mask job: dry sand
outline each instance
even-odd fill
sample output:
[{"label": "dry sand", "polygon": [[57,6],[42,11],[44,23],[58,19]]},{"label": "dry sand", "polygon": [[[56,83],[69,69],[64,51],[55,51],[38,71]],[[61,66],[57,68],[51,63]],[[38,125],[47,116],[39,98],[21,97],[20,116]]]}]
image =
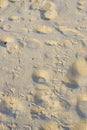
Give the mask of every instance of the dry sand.
[{"label": "dry sand", "polygon": [[87,0],[0,0],[0,130],[87,130]]}]

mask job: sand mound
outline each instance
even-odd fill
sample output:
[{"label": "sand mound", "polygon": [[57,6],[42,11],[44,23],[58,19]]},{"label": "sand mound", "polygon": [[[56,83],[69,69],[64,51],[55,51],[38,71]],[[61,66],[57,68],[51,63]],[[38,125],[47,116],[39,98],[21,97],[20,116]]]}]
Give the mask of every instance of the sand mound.
[{"label": "sand mound", "polygon": [[87,70],[87,64],[84,58],[79,58],[81,59],[77,59],[72,65],[69,70],[67,74],[68,79],[72,82],[76,82],[81,85],[83,84],[87,84],[84,82],[86,82]]}]

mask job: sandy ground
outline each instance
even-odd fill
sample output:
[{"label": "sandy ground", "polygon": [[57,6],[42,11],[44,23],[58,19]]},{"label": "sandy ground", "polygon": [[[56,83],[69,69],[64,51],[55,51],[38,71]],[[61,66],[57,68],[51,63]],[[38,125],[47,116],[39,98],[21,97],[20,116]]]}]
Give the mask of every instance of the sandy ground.
[{"label": "sandy ground", "polygon": [[0,0],[0,130],[87,130],[87,0]]}]

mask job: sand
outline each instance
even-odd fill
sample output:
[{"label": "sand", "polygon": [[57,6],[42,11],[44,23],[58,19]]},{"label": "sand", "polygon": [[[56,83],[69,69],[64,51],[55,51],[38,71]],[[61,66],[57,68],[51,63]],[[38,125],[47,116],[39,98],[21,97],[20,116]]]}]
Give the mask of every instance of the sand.
[{"label": "sand", "polygon": [[87,130],[87,1],[85,0],[0,0],[0,130],[54,130]]}]

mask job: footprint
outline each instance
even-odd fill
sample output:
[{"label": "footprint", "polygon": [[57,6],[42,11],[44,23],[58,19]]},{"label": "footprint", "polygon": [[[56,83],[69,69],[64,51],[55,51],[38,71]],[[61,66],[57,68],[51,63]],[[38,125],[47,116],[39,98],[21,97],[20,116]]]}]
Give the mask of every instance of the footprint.
[{"label": "footprint", "polygon": [[7,52],[10,53],[18,52],[19,51],[19,47],[16,43],[15,39],[12,35],[11,37],[9,33],[9,35],[7,34],[3,34],[5,35],[1,35],[0,38],[0,46],[6,47],[7,48]]},{"label": "footprint", "polygon": [[57,11],[52,9],[53,10],[49,10],[44,13],[44,18],[47,20],[51,20],[56,18],[58,14],[57,15]]},{"label": "footprint", "polygon": [[43,5],[44,7],[44,5],[46,1],[47,0],[32,0],[31,3],[31,8],[34,9],[40,9]]},{"label": "footprint", "polygon": [[80,94],[77,98],[77,111],[79,115],[83,118],[86,118],[87,120],[87,94]]},{"label": "footprint", "polygon": [[55,9],[56,6],[54,2],[50,1],[46,1],[42,7],[41,10],[43,11],[47,11]]},{"label": "footprint", "polygon": [[32,75],[32,78],[34,82],[38,83],[42,84],[40,83],[44,84],[48,84],[50,79],[49,72],[45,70],[43,70],[37,69],[39,70],[35,70]]},{"label": "footprint", "polygon": [[33,38],[34,39],[30,39],[29,42],[29,44],[27,44],[28,47],[32,49],[38,49],[43,46],[43,44],[41,40]]},{"label": "footprint", "polygon": [[6,115],[14,117],[20,114],[24,113],[25,110],[23,104],[22,105],[21,101],[18,101],[20,100],[14,97],[4,97],[1,99],[0,106],[0,112]]},{"label": "footprint", "polygon": [[57,26],[56,29],[58,31],[62,34],[68,36],[79,36],[83,38],[81,39],[87,40],[86,35],[83,34],[77,30],[76,29],[65,26]]},{"label": "footprint", "polygon": [[87,21],[87,20],[83,19],[85,20],[78,21],[80,22],[76,25],[76,29],[79,31],[87,33],[87,23],[86,25]]},{"label": "footprint", "polygon": [[70,68],[67,73],[67,77],[71,83],[76,83],[80,85],[80,86],[87,83],[86,81],[87,73],[87,64],[84,58],[80,58],[78,59],[74,62]]},{"label": "footprint", "polygon": [[34,118],[45,120],[47,119],[48,112],[47,111],[45,108],[38,105],[39,106],[34,106],[31,108],[31,112],[32,118],[33,118],[36,119]]},{"label": "footprint", "polygon": [[40,85],[35,88],[36,92],[34,96],[34,100],[35,104],[46,107],[46,105],[50,103],[50,99],[49,101],[50,98],[51,90],[48,86],[44,85]]}]

